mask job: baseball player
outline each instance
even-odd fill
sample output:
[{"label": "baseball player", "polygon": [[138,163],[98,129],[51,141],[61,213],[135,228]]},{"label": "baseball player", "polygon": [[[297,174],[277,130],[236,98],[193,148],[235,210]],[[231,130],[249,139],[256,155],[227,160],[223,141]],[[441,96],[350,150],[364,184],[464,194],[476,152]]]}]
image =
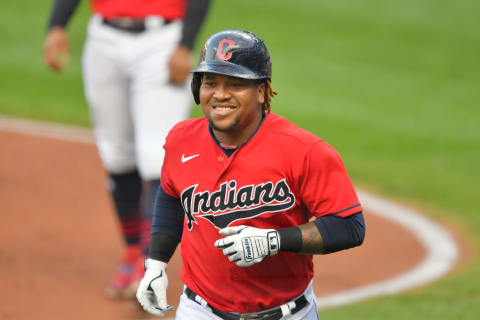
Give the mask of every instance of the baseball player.
[{"label": "baseball player", "polygon": [[137,299],[146,311],[160,316],[173,308],[166,301],[167,276],[166,271],[167,263],[181,240],[182,267],[181,276],[185,286],[176,315],[176,319],[317,319],[317,309],[312,284],[313,270],[312,255],[330,253],[360,245],[364,240],[365,229],[361,205],[341,159],[337,152],[327,143],[271,111],[271,98],[276,94],[271,87],[271,62],[269,53],[263,41],[253,33],[241,30],[225,30],[212,35],[203,46],[199,65],[194,69],[191,87],[195,101],[201,105],[204,117],[180,122],[169,133],[164,148],[166,152],[162,169],[161,184],[156,199],[149,256],[146,262],[146,272],[137,291]]},{"label": "baseball player", "polygon": [[[112,297],[133,297],[144,272],[143,261],[149,245],[153,198],[158,188],[164,149],[158,147],[164,141],[169,129],[177,122],[189,117],[192,103],[187,79],[192,66],[192,49],[198,32],[206,15],[210,0],[90,0],[93,14],[89,22],[87,36],[83,54],[83,73],[85,93],[89,105],[99,153],[108,174],[108,187],[111,192],[126,247],[123,257],[117,272],[106,288],[106,293]],[[62,71],[69,57],[68,38],[65,29],[70,18],[77,7],[79,0],[55,0],[48,27],[44,50],[46,65],[57,71]]]}]

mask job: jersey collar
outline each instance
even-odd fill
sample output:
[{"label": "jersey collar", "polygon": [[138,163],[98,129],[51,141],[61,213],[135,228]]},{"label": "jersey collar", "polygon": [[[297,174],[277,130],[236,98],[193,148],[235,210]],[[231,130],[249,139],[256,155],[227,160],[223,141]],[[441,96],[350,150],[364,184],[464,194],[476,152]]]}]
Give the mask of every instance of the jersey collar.
[{"label": "jersey collar", "polygon": [[216,138],[210,125],[209,124],[208,128],[210,135],[220,149],[224,152],[227,157],[229,157],[238,149],[249,141],[257,132],[263,123],[267,116],[268,115],[264,113],[260,122],[256,129],[248,139],[240,145],[235,148],[226,148],[221,145],[220,141]]}]

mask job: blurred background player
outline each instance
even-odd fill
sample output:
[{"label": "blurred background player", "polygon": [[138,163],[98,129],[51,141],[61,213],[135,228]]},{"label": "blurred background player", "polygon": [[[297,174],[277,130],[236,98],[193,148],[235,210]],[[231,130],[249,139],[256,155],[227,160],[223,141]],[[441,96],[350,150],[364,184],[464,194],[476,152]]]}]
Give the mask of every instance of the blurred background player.
[{"label": "blurred background player", "polygon": [[[133,297],[144,272],[143,259],[149,244],[153,198],[159,185],[159,180],[164,153],[162,146],[168,130],[177,122],[190,116],[192,102],[188,84],[189,72],[193,65],[191,52],[210,5],[210,0],[91,0],[90,4],[93,14],[89,22],[82,61],[85,94],[89,106],[99,154],[109,177],[107,185],[111,193],[126,246],[118,270],[104,290],[109,297]],[[65,29],[80,0],[54,0],[44,47],[44,57],[46,65],[56,71],[62,71],[69,58],[68,36]]]}]

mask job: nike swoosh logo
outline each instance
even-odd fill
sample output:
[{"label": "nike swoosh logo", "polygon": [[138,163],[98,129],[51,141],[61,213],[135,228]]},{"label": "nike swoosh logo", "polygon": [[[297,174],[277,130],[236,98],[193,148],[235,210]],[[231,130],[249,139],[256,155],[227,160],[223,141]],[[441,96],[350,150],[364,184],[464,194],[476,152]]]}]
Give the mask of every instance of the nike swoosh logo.
[{"label": "nike swoosh logo", "polygon": [[184,163],[185,163],[190,160],[199,156],[199,154],[196,154],[191,156],[185,157],[184,153],[183,155],[182,153],[181,162]]}]

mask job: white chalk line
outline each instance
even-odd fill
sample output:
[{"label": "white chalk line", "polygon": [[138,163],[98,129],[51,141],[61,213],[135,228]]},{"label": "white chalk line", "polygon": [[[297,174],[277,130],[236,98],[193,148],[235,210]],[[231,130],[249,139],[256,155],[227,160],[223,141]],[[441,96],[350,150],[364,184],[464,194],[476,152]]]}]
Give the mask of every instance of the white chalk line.
[{"label": "white chalk line", "polygon": [[70,142],[93,144],[95,143],[94,137],[92,130],[84,128],[44,122],[40,122],[21,119],[3,116],[0,115],[0,130],[29,135],[50,138]]},{"label": "white chalk line", "polygon": [[[318,297],[319,309],[327,307],[339,306],[351,303],[372,297],[397,293],[423,285],[433,281],[444,275],[454,267],[459,255],[459,249],[454,239],[450,233],[440,225],[427,218],[419,212],[415,210],[402,205],[396,204],[363,191],[357,190],[359,198],[365,210],[371,213],[389,220],[402,226],[411,232],[420,242],[425,247],[426,253],[425,257],[418,265],[404,273],[389,279],[371,284],[343,291],[322,297]],[[391,253],[394,254],[406,254],[404,253]]]},{"label": "white chalk line", "polygon": [[[411,270],[386,280],[342,291],[325,296],[318,297],[318,309],[340,306],[377,296],[399,293],[428,283],[437,280],[453,268],[459,256],[459,248],[451,234],[439,224],[427,218],[420,212],[416,210],[373,195],[361,190],[357,190],[359,198],[365,210],[371,213],[399,224],[411,232],[426,249],[426,254],[423,260]],[[0,130],[36,136],[40,136],[68,141],[91,144],[95,143],[91,129],[39,122],[0,116]]]}]

